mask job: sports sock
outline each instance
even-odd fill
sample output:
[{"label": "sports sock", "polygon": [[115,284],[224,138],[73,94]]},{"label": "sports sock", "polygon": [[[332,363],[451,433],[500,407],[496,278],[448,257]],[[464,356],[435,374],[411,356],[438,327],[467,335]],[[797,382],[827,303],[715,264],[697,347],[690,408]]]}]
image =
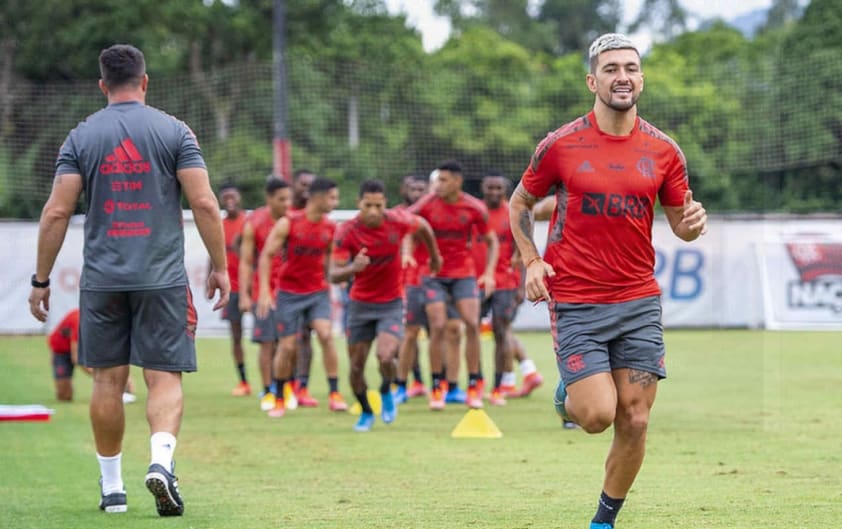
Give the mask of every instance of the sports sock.
[{"label": "sports sock", "polygon": [[519,366],[522,376],[527,376],[537,371],[535,364],[531,359],[526,359],[520,362]]},{"label": "sports sock", "polygon": [[272,393],[271,392],[271,385],[268,385],[264,386],[264,394]]},{"label": "sports sock", "polygon": [[432,378],[431,389],[435,390],[439,389],[442,377],[439,373],[433,373]]},{"label": "sports sock", "polygon": [[97,458],[99,463],[102,481],[102,490],[103,494],[109,494],[117,492],[123,492],[124,488],[121,472],[121,452],[114,456],[106,457],[102,456],[97,453]]},{"label": "sports sock", "polygon": [[406,389],[407,384],[407,380],[396,379],[396,383],[399,388]]},{"label": "sports sock", "polygon": [[592,521],[594,523],[608,523],[613,527],[617,515],[624,502],[624,499],[615,499],[610,497],[603,491],[600,496],[599,500],[598,509]]},{"label": "sports sock", "polygon": [[240,378],[241,382],[247,382],[245,367],[244,363],[238,363],[237,366],[238,373]]},{"label": "sports sock", "polygon": [[151,464],[159,464],[169,471],[173,470],[172,469],[173,454],[176,447],[176,438],[170,432],[156,432],[150,437],[151,457]]},{"label": "sports sock", "polygon": [[300,389],[307,388],[307,387],[309,383],[309,376],[305,375],[297,377],[298,384],[298,388]]},{"label": "sports sock", "polygon": [[275,384],[275,395],[276,399],[283,399],[284,395],[283,391],[284,387],[291,379],[279,379],[275,378],[277,379],[273,379]]},{"label": "sports sock", "polygon": [[476,387],[478,381],[482,379],[480,375],[477,373],[470,373],[469,376],[469,387]]},{"label": "sports sock", "polygon": [[328,377],[328,379],[329,389],[330,393],[338,392],[338,378],[336,377]]},{"label": "sports sock", "polygon": [[419,366],[415,366],[412,371],[413,375],[415,381],[423,384],[423,379],[421,371],[421,369]]},{"label": "sports sock", "polygon": [[500,385],[509,386],[515,386],[516,382],[515,372],[503,372],[501,378]]},{"label": "sports sock", "polygon": [[381,394],[385,394],[390,392],[391,390],[391,382],[385,379],[383,379],[380,386],[379,391]]},{"label": "sports sock", "polygon": [[448,392],[452,391],[456,391],[459,389],[458,386],[458,381],[451,381],[447,380],[448,386]]},{"label": "sports sock", "polygon": [[363,391],[362,393],[355,393],[355,396],[360,404],[362,412],[371,414],[373,411],[368,400],[367,392]]},{"label": "sports sock", "polygon": [[502,382],[502,380],[503,374],[499,372],[495,372],[494,379],[494,387],[496,388],[500,386]]}]

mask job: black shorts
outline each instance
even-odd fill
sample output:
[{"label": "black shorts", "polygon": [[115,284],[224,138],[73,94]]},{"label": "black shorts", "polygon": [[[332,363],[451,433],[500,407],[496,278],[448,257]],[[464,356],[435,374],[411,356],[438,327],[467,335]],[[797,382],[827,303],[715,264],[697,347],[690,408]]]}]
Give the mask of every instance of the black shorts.
[{"label": "black shorts", "polygon": [[503,321],[509,323],[513,321],[517,307],[516,296],[517,298],[517,290],[513,289],[506,289],[504,290],[495,290],[490,297],[482,300],[480,318],[486,317],[489,313],[493,314],[493,319]]},{"label": "black shorts", "polygon": [[348,305],[348,324],[346,333],[349,344],[373,341],[377,335],[384,332],[394,335],[400,340],[403,336],[404,326],[402,318],[403,306],[403,301],[399,298],[388,302],[379,303],[363,302],[351,300]]},{"label": "black shorts", "polygon": [[228,303],[222,308],[221,317],[224,320],[231,322],[241,322],[242,318],[242,313],[239,308],[239,292],[234,292],[230,294]]},{"label": "black shorts", "polygon": [[177,286],[161,289],[137,291],[80,291],[80,304],[79,364],[93,368],[112,367],[131,364],[144,368],[162,371],[181,372],[196,371],[195,335],[197,316],[192,300],[192,294],[188,286]]},{"label": "black shorts", "polygon": [[70,353],[60,353],[52,352],[52,361],[53,375],[55,380],[72,378],[74,370],[74,365],[72,361]]}]

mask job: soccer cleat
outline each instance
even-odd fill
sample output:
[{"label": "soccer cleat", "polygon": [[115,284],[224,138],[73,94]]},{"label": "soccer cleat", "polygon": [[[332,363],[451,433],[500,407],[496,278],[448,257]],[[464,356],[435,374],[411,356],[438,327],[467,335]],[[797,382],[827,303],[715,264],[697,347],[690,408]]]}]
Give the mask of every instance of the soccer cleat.
[{"label": "soccer cleat", "polygon": [[135,395],[129,392],[124,392],[122,395],[122,402],[125,404],[130,404],[136,402],[137,398]]},{"label": "soccer cleat", "polygon": [[283,397],[287,410],[294,410],[298,408],[299,403],[296,395],[295,382],[289,382],[284,384],[283,391]]},{"label": "soccer cleat", "polygon": [[122,513],[127,511],[127,498],[125,490],[106,494],[102,493],[102,480],[100,477],[100,486],[101,496],[99,504],[99,509],[104,511],[107,513]]},{"label": "soccer cleat", "polygon": [[307,387],[301,387],[297,390],[296,395],[297,400],[299,406],[304,407],[318,407],[318,400],[312,397]]},{"label": "soccer cleat", "polygon": [[427,395],[427,389],[423,383],[417,380],[416,379],[406,390],[406,396],[409,398],[421,397]]},{"label": "soccer cleat", "polygon": [[284,399],[276,399],[274,405],[272,409],[268,411],[267,415],[272,418],[280,418],[284,416],[287,408],[285,405]]},{"label": "soccer cleat", "polygon": [[500,392],[504,398],[515,398],[521,396],[521,392],[517,389],[515,385],[501,385],[497,388]]},{"label": "soccer cleat", "polygon": [[155,498],[157,511],[160,516],[181,516],[184,511],[184,505],[178,489],[178,481],[175,475],[165,469],[159,464],[152,463],[149,467],[145,482],[147,488]]},{"label": "soccer cleat", "polygon": [[596,522],[591,522],[590,527],[589,529],[614,529],[614,526],[608,523]]},{"label": "soccer cleat", "polygon": [[563,428],[566,429],[577,429],[579,426],[575,423],[571,421],[563,421]]},{"label": "soccer cleat", "polygon": [[393,396],[391,392],[387,392],[385,393],[381,393],[381,419],[385,424],[389,424],[395,421],[398,411]]},{"label": "soccer cleat", "polygon": [[431,390],[429,394],[429,408],[434,411],[443,410],[445,407],[445,402],[444,393],[440,387],[438,387]]},{"label": "soccer cleat", "polygon": [[260,402],[260,409],[263,411],[267,411],[271,410],[275,407],[275,403],[276,399],[273,393],[269,392],[262,395]]},{"label": "soccer cleat", "polygon": [[366,432],[370,431],[374,423],[375,418],[373,413],[363,412],[360,416],[357,422],[354,427],[354,431],[359,432]]},{"label": "soccer cleat", "polygon": [[337,391],[330,393],[328,403],[330,411],[347,411],[348,407],[344,399],[341,394]]},{"label": "soccer cleat", "polygon": [[480,385],[474,385],[476,386],[469,387],[466,396],[465,402],[469,408],[475,409],[479,409],[483,408],[483,403],[481,389]]},{"label": "soccer cleat", "polygon": [[566,388],[562,380],[559,380],[554,397],[554,404],[557,414],[566,422],[572,422],[565,409],[565,402],[567,395]]},{"label": "soccer cleat", "polygon": [[242,381],[231,391],[231,395],[237,397],[247,396],[251,394],[251,389],[249,383],[244,381]]},{"label": "soccer cleat", "polygon": [[489,403],[494,406],[504,406],[507,404],[504,393],[501,391],[500,387],[493,389],[489,397]]},{"label": "soccer cleat", "polygon": [[522,387],[520,394],[521,397],[526,397],[530,395],[533,391],[543,383],[543,377],[537,372],[533,372],[523,378]]},{"label": "soccer cleat", "polygon": [[407,402],[408,398],[408,392],[406,387],[399,386],[395,389],[393,397],[396,404],[403,404]]},{"label": "soccer cleat", "polygon": [[467,395],[465,391],[458,387],[448,388],[445,398],[445,403],[466,403]]}]

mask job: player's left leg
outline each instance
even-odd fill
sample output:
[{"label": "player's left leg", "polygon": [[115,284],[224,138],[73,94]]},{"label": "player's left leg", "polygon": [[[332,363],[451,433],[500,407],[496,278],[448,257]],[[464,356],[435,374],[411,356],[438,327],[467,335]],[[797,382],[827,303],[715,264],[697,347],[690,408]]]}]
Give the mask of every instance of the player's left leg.
[{"label": "player's left leg", "polygon": [[324,361],[325,369],[327,373],[329,388],[328,404],[330,411],[347,411],[347,405],[338,388],[338,359],[333,335],[332,322],[330,319],[315,319],[311,321],[311,325],[316,334],[319,343],[321,347]]},{"label": "player's left leg", "polygon": [[51,356],[55,386],[56,398],[60,401],[72,401],[73,395],[72,379],[74,368],[70,354],[58,354],[52,351]]},{"label": "player's left leg", "polygon": [[454,283],[452,294],[455,306],[464,325],[465,341],[465,355],[469,378],[469,384],[466,404],[472,408],[479,408],[483,407],[482,396],[482,389],[479,383],[480,375],[480,357],[481,349],[479,315],[480,308],[478,294],[478,287],[474,278],[463,278]]}]

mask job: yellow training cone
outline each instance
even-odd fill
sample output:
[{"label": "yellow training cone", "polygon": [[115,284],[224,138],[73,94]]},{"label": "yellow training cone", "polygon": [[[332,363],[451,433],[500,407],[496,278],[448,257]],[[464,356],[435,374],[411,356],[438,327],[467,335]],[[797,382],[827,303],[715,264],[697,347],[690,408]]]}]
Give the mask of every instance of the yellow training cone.
[{"label": "yellow training cone", "polygon": [[501,438],[503,434],[483,409],[470,409],[450,434],[454,438]]},{"label": "yellow training cone", "polygon": [[[368,400],[374,414],[379,415],[382,409],[382,401],[380,393],[378,391],[369,389],[367,393]],[[359,416],[362,411],[359,402],[356,402],[350,406],[348,413],[352,415]]]}]

